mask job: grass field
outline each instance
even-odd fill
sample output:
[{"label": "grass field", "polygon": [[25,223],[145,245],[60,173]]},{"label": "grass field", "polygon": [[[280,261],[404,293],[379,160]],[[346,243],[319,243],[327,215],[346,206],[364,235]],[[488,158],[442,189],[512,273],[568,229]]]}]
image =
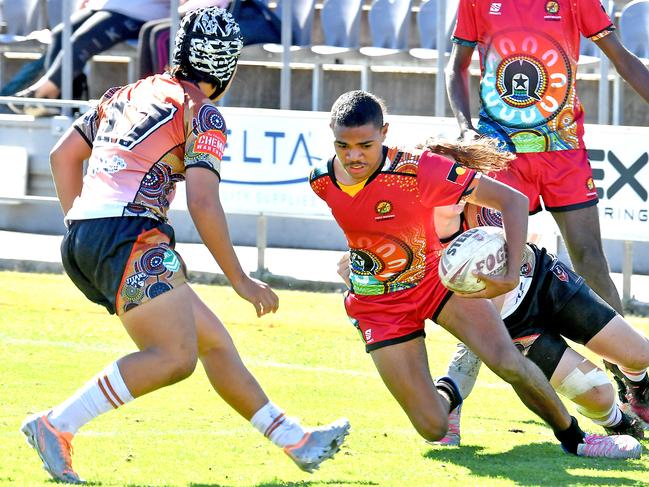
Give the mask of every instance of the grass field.
[{"label": "grass field", "polygon": [[[189,380],[135,401],[119,411],[106,414],[84,427],[75,438],[75,469],[93,485],[110,486],[431,486],[435,485],[492,486],[521,485],[649,485],[649,451],[642,460],[622,461],[584,459],[563,454],[549,428],[524,408],[511,389],[483,367],[476,388],[463,409],[463,447],[457,448],[431,447],[421,439],[383,385],[353,328],[343,314],[341,295],[280,291],[281,306],[278,314],[257,320],[252,307],[227,287],[195,286],[199,294],[225,321],[245,361],[274,401],[306,424],[322,424],[343,415],[350,419],[353,430],[341,452],[312,476],[301,471],[214,394],[200,368]],[[100,369],[134,348],[116,318],[86,301],[65,276],[0,272],[0,485],[52,485],[35,454],[17,432],[24,415],[58,404]],[[452,337],[431,324],[427,340],[433,374],[442,374],[455,343]],[[649,319],[632,318],[632,322],[649,334]],[[591,431],[598,429],[583,418],[580,425]]]}]

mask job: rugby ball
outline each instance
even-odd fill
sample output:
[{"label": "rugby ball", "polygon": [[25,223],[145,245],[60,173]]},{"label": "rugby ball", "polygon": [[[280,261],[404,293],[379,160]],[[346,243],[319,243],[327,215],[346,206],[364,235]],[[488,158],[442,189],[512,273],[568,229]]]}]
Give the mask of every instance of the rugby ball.
[{"label": "rugby ball", "polygon": [[488,275],[501,275],[507,272],[507,251],[503,228],[491,226],[479,226],[466,231],[454,239],[443,251],[439,264],[439,272],[440,278],[445,287],[455,292],[464,293],[474,293],[485,288],[486,284],[475,276],[473,272],[479,272]]}]

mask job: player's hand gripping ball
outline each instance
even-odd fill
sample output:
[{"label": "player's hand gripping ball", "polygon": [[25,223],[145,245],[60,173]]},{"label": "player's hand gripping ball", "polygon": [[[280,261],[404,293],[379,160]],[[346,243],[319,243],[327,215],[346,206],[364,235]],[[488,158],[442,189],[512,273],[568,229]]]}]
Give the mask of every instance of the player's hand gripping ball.
[{"label": "player's hand gripping ball", "polygon": [[480,226],[468,230],[457,237],[444,249],[439,265],[439,274],[443,285],[454,292],[465,293],[474,293],[485,288],[486,284],[475,275],[476,272],[491,276],[502,275],[507,272],[507,248],[503,228],[488,226]]}]

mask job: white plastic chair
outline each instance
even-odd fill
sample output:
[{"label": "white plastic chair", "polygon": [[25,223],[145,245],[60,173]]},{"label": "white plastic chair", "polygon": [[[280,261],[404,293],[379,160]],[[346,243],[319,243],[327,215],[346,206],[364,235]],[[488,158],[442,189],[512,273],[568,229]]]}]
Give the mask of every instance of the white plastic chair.
[{"label": "white plastic chair", "polygon": [[[417,24],[419,35],[419,47],[413,48],[409,51],[410,55],[418,59],[425,60],[430,60],[437,59],[439,55],[437,43],[437,18],[438,0],[424,0],[421,5],[417,17]],[[444,25],[445,29],[445,36],[447,40],[445,51],[450,54],[451,46],[450,41],[456,18],[459,0],[447,0],[446,5],[446,13]]]},{"label": "white plastic chair", "polygon": [[311,60],[315,60],[313,72],[312,91],[312,110],[317,112],[320,108],[320,103],[323,79],[323,72],[322,65],[329,61],[339,61],[351,53],[357,53],[360,43],[360,23],[363,0],[325,0],[320,11],[320,22],[324,39],[324,44],[311,46],[310,53]]},{"label": "white plastic chair", "polygon": [[634,0],[625,6],[621,12],[619,23],[620,36],[622,41],[626,48],[640,58],[646,63],[649,63],[649,0]]},{"label": "white plastic chair", "polygon": [[365,58],[361,73],[361,89],[369,90],[371,72],[370,65],[375,59],[407,53],[408,45],[412,0],[374,0],[370,7],[368,15],[369,26],[372,45],[361,47],[359,51]]}]

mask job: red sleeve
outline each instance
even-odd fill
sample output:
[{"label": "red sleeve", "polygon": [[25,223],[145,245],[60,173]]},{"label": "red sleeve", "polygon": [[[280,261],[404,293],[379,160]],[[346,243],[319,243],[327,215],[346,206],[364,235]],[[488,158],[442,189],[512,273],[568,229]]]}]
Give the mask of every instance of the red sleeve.
[{"label": "red sleeve", "polygon": [[475,16],[475,0],[460,0],[458,8],[457,19],[453,35],[453,41],[457,43],[473,45],[478,42],[478,35]]},{"label": "red sleeve", "polygon": [[599,0],[577,0],[576,5],[576,17],[579,30],[583,36],[594,40],[598,40],[612,32],[615,28],[610,18]]},{"label": "red sleeve", "polygon": [[325,185],[319,170],[316,166],[311,172],[309,176],[309,183],[314,193],[320,198],[325,201],[327,200],[324,193]]},{"label": "red sleeve", "polygon": [[476,175],[476,171],[465,167],[445,157],[426,151],[420,157],[417,176],[420,195],[422,204],[427,207],[433,207],[457,204],[469,189]]}]

